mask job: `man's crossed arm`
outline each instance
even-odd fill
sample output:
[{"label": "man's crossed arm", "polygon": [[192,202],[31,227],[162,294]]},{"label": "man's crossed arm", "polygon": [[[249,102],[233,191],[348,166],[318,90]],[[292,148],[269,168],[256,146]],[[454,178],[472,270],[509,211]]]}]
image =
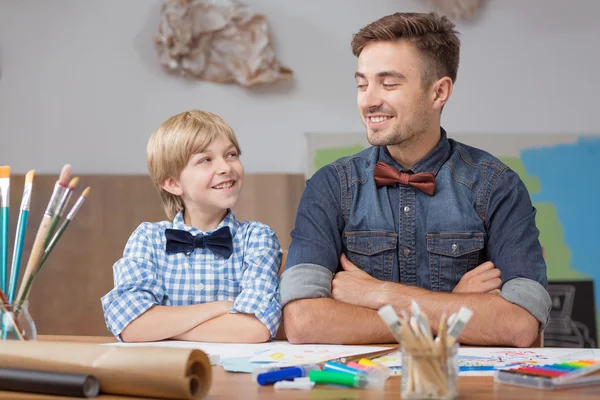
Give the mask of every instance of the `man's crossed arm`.
[{"label": "man's crossed arm", "polygon": [[382,305],[391,304],[398,311],[408,308],[413,298],[427,315],[434,332],[444,309],[449,313],[456,312],[463,305],[473,310],[474,315],[459,339],[463,344],[500,345],[528,347],[538,335],[539,321],[525,309],[506,300],[498,295],[501,283],[500,273],[491,262],[486,262],[463,276],[453,293],[435,292],[402,284],[377,280],[351,263],[343,254],[340,262],[344,270],[337,273],[332,281],[331,298],[300,299],[289,302],[284,308],[285,329],[288,340],[293,343],[329,343],[346,344],[391,343],[395,340],[376,312]]}]

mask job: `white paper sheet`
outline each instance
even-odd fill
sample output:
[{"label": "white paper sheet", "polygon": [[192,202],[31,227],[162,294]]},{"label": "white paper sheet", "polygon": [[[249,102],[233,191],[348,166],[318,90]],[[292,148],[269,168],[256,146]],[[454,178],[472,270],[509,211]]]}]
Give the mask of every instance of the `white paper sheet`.
[{"label": "white paper sheet", "polygon": [[221,360],[246,357],[250,358],[249,362],[309,363],[319,362],[362,354],[366,354],[389,349],[390,347],[356,346],[334,345],[297,345],[284,341],[274,341],[256,344],[222,343],[192,342],[184,341],[160,341],[156,342],[128,343],[121,342],[105,344],[116,346],[152,346],[199,349],[211,356],[219,356]]}]

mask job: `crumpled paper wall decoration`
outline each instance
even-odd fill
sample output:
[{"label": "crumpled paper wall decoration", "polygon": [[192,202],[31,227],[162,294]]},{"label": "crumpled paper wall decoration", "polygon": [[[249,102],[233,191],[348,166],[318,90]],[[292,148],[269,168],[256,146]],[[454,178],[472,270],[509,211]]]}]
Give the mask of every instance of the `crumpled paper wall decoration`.
[{"label": "crumpled paper wall decoration", "polygon": [[456,20],[463,19],[469,19],[474,16],[479,9],[481,5],[479,0],[432,0],[439,8],[443,10],[444,14]]},{"label": "crumpled paper wall decoration", "polygon": [[292,78],[293,72],[279,63],[272,48],[269,30],[266,19],[263,15],[253,13],[249,7],[237,0],[169,0],[162,4],[159,34],[154,38],[158,51],[160,63],[168,72],[220,83],[235,83],[245,86],[286,80]]}]

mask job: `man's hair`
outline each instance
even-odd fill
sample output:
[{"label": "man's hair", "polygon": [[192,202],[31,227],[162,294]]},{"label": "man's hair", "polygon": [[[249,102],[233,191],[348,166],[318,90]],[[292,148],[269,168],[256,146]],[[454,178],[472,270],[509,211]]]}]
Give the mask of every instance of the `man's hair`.
[{"label": "man's hair", "polygon": [[151,135],[147,147],[147,166],[153,183],[160,194],[164,209],[169,219],[173,219],[178,212],[184,209],[184,205],[180,196],[173,195],[161,187],[169,177],[180,180],[180,175],[192,155],[203,152],[217,137],[224,135],[230,140],[240,155],[241,151],[237,140],[232,128],[222,119],[213,113],[197,110],[191,110],[173,116],[167,120]]},{"label": "man's hair", "polygon": [[414,46],[421,54],[423,59],[422,70],[422,83],[426,87],[442,77],[447,76],[454,82],[456,81],[459,62],[460,48],[460,42],[454,23],[445,16],[441,16],[436,13],[397,13],[383,17],[366,26],[353,36],[352,45],[353,54],[358,57],[366,45],[374,42],[406,40]]}]

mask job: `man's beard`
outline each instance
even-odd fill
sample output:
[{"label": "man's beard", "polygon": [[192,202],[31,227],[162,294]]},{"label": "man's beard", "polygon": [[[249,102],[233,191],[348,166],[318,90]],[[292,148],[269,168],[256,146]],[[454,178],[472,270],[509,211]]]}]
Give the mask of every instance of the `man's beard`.
[{"label": "man's beard", "polygon": [[414,125],[401,127],[393,127],[392,131],[388,133],[381,132],[384,130],[374,131],[367,129],[367,139],[372,146],[383,146],[398,145],[412,141],[417,137],[424,132],[424,129],[415,129]]}]

